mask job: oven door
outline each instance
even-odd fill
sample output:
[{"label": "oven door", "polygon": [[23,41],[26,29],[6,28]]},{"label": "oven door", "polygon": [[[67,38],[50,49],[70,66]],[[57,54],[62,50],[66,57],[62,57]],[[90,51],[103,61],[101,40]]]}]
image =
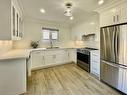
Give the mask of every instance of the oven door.
[{"label": "oven door", "polygon": [[78,52],[77,53],[77,63],[78,61],[77,65],[82,68],[88,72],[90,72],[90,54],[85,54]]}]

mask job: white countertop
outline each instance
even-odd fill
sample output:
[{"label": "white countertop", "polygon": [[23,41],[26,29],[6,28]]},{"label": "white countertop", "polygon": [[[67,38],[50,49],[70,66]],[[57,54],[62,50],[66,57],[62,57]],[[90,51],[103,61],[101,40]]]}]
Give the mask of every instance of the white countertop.
[{"label": "white countertop", "polygon": [[43,50],[54,50],[58,49],[56,50],[63,49],[77,49],[75,48],[56,48],[50,49],[42,48],[39,48],[35,49],[13,49],[5,53],[0,56],[0,60],[14,59],[18,59],[25,58],[25,59],[29,58],[30,54],[32,51]]},{"label": "white countertop", "polygon": [[29,58],[29,57],[31,50],[27,49],[14,49],[16,50],[11,50],[7,52],[0,56],[0,60],[12,59],[16,59],[25,58],[25,59]]},{"label": "white countertop", "polygon": [[35,49],[30,49],[31,51],[44,50],[44,51],[51,50],[55,50],[68,49],[77,49],[75,48],[50,48],[52,49],[48,48],[50,49],[44,48],[37,48]]}]

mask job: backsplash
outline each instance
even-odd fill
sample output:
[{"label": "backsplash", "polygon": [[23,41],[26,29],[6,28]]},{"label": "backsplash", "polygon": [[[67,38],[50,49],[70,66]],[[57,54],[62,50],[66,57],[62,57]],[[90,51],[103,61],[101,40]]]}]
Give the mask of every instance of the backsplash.
[{"label": "backsplash", "polygon": [[0,54],[2,54],[12,49],[13,42],[11,41],[0,41]]}]

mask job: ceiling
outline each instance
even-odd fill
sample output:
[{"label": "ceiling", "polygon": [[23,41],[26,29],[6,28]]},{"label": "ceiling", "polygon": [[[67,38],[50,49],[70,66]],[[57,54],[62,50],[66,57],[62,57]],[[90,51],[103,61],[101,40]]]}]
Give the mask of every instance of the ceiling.
[{"label": "ceiling", "polygon": [[[76,21],[81,18],[85,18],[89,17],[90,14],[91,16],[92,11],[99,7],[98,2],[98,0],[19,0],[20,5],[23,7],[23,11],[25,16],[28,17],[39,19],[51,21],[60,22],[72,23],[73,22]],[[74,19],[75,20],[71,21],[68,17],[64,16],[64,12],[65,8],[64,3],[66,3],[67,2],[72,2],[73,6],[73,11],[72,11],[74,18]],[[41,8],[44,8],[46,11],[45,15],[44,13],[43,15],[40,11]],[[105,0],[105,4],[106,3],[108,2],[113,0]]]}]

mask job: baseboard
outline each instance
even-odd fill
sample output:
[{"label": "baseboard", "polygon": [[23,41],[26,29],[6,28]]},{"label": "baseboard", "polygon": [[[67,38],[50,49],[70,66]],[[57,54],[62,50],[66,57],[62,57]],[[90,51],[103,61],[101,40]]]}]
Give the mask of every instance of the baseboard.
[{"label": "baseboard", "polygon": [[41,69],[48,68],[61,65],[73,63],[76,63],[72,61],[73,62],[62,63],[58,64],[60,63],[56,64],[52,64],[40,66],[41,67],[32,68],[32,72],[33,71]]}]

